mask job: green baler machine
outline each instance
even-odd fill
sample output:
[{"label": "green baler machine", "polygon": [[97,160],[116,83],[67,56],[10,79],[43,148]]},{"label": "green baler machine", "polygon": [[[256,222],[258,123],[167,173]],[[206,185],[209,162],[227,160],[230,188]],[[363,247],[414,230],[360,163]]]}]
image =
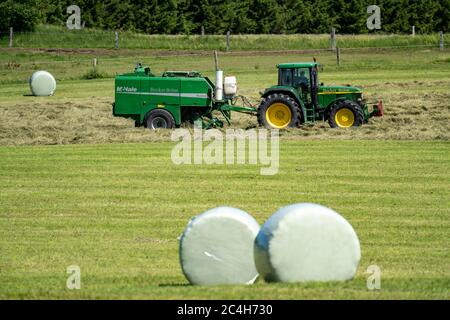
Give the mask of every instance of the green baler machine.
[{"label": "green baler machine", "polygon": [[372,112],[363,98],[361,89],[349,86],[328,86],[318,85],[318,63],[290,63],[278,65],[278,84],[267,89],[262,95],[259,107],[251,105],[247,98],[237,95],[237,84],[234,77],[226,77],[223,84],[222,70],[216,72],[216,85],[208,78],[195,71],[166,71],[160,76],[155,76],[150,69],[139,64],[133,73],[118,75],[115,80],[115,101],[113,105],[113,115],[134,119],[136,126],[145,126],[151,129],[179,127],[183,122],[201,123],[203,128],[222,127],[224,122],[212,114],[220,114],[229,125],[232,111],[256,115],[259,124],[268,128],[282,129],[288,127],[296,127],[302,124],[319,120],[328,121],[331,127],[349,127],[363,125],[370,117],[383,115],[382,101],[372,107]]}]

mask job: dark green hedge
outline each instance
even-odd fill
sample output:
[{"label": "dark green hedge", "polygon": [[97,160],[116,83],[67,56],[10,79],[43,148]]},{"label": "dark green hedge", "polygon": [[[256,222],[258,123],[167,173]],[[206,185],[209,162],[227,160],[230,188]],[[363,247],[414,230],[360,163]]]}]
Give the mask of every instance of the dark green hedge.
[{"label": "dark green hedge", "polygon": [[411,26],[415,24],[417,33],[427,33],[439,31],[450,31],[449,23],[450,17],[450,0],[286,0],[170,0],[166,1],[150,0],[133,1],[129,0],[46,0],[24,1],[0,0],[0,30],[6,30],[10,25],[19,31],[31,30],[36,23],[44,23],[64,25],[68,16],[66,9],[68,5],[77,4],[82,8],[82,19],[87,27],[129,30],[148,33],[187,34],[200,33],[202,25],[207,34],[222,34],[229,30],[234,33],[327,33],[333,25],[339,33],[368,33],[365,23],[367,18],[366,7],[371,4],[380,5],[382,12],[382,31],[392,33],[407,33],[411,31]]}]

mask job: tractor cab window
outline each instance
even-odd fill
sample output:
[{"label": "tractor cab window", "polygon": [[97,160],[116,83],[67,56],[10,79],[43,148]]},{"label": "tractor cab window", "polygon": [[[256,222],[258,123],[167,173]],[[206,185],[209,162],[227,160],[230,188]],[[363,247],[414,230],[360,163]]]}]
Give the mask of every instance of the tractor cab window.
[{"label": "tractor cab window", "polygon": [[282,86],[292,86],[293,76],[293,69],[290,69],[284,68],[279,70],[279,85]]},{"label": "tractor cab window", "polygon": [[294,70],[293,87],[294,87],[299,90],[299,92],[305,104],[310,104],[311,101],[310,96],[311,98],[310,91],[311,87],[310,70],[309,68],[298,68]]},{"label": "tractor cab window", "polygon": [[296,68],[298,69],[294,69],[293,78],[293,86],[297,88],[299,87],[302,88],[308,88],[310,83],[310,78],[309,69],[307,68]]},{"label": "tractor cab window", "polygon": [[309,68],[284,68],[279,70],[279,86],[287,86],[297,88],[302,88],[307,89],[310,85],[310,75]]},{"label": "tractor cab window", "polygon": [[303,68],[279,68],[279,86],[288,86],[297,89],[301,97],[305,104],[309,105],[311,102],[311,96],[310,92],[311,88],[311,75],[310,70],[307,66]]}]

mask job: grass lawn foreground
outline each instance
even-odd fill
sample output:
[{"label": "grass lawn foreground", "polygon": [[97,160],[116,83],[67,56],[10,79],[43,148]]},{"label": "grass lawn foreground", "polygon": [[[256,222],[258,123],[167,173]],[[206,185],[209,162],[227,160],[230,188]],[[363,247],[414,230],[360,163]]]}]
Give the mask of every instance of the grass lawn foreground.
[{"label": "grass lawn foreground", "polygon": [[[449,144],[437,141],[320,141],[316,142],[281,141],[280,172],[273,176],[262,176],[254,165],[220,166],[173,165],[170,159],[171,143],[13,147],[0,147],[1,204],[0,233],[2,256],[0,267],[1,298],[206,298],[231,299],[254,298],[262,299],[335,298],[449,298],[450,275],[448,266],[450,217],[449,164]],[[355,227],[361,242],[362,258],[356,278],[345,283],[291,284],[266,284],[261,281],[253,286],[207,287],[190,286],[184,278],[178,263],[178,238],[190,218],[209,208],[222,205],[236,206],[253,214],[261,224],[279,207],[295,202],[317,202],[337,210]],[[375,292],[366,289],[367,266],[377,264],[382,269],[382,290]],[[65,287],[68,265],[80,265],[82,276],[82,289],[70,291]]]}]

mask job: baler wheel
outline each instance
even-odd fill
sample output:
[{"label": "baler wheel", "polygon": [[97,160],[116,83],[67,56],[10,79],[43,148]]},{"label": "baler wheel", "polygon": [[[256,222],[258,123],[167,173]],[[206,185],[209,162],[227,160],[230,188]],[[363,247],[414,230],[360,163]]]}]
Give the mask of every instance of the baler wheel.
[{"label": "baler wheel", "polygon": [[161,129],[171,129],[175,127],[175,121],[172,115],[169,111],[162,109],[155,109],[151,111],[147,114],[146,121],[146,127],[150,129],[150,130]]},{"label": "baler wheel", "polygon": [[329,113],[328,120],[330,127],[335,128],[337,127],[342,128],[348,128],[354,126],[361,126],[364,122],[364,115],[361,107],[352,101],[348,100],[343,100],[337,102],[331,109]]},{"label": "baler wheel", "polygon": [[257,112],[258,121],[259,125],[271,129],[281,129],[289,127],[296,127],[300,124],[301,118],[301,112],[299,107],[295,100],[288,96],[280,93],[276,93],[268,96],[262,100]]}]

